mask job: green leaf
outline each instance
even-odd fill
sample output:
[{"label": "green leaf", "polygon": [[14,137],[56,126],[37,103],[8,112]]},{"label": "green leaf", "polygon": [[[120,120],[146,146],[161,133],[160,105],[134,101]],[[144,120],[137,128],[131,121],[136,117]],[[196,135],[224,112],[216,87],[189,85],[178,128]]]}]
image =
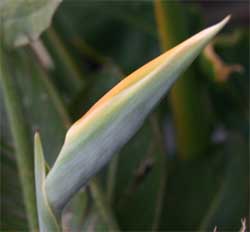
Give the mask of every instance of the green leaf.
[{"label": "green leaf", "polygon": [[[90,4],[75,1],[73,5],[70,1],[66,1],[59,10],[54,25],[60,31],[65,32],[64,34],[65,42],[66,40],[71,47],[71,51],[75,51],[75,55],[83,54],[84,55],[79,57],[78,62],[90,55],[91,58],[97,58],[92,61],[100,61],[104,57],[111,58],[122,68],[124,73],[127,74],[151,59],[159,53],[153,12],[152,8],[153,4],[149,1],[131,2],[133,1],[119,2],[109,2],[108,5],[104,2],[96,1]],[[88,20],[89,24],[85,24],[82,28],[81,22],[87,20]],[[85,49],[82,45],[86,44],[93,49]],[[87,50],[97,51],[97,53],[101,53],[101,56],[93,52]],[[85,43],[80,45],[81,40]],[[66,34],[65,29],[66,27],[68,29]],[[101,43],[99,38],[103,38]]]},{"label": "green leaf", "polygon": [[[83,226],[86,219],[88,210],[89,202],[89,197],[85,189],[82,189],[74,196],[70,203],[66,208],[64,211],[66,213],[62,216],[64,217],[65,215],[66,219],[70,214],[70,219],[63,223],[62,227],[67,229],[69,231],[82,231],[81,229]],[[65,221],[63,218],[62,221]]]},{"label": "green leaf", "polygon": [[104,223],[101,217],[99,217],[98,213],[94,207],[88,214],[85,219],[81,230],[78,231],[88,231],[90,230],[94,232],[98,232],[103,231],[101,232],[106,232],[110,231],[107,225],[107,224]]},{"label": "green leaf", "polygon": [[13,70],[8,61],[8,56],[6,52],[2,49],[0,49],[0,78],[2,90],[3,91],[4,101],[11,131],[16,153],[16,157],[19,175],[22,187],[23,199],[24,201],[29,223],[30,230],[36,230],[38,225],[37,219],[35,197],[34,191],[35,189],[35,183],[33,172],[33,158],[32,153],[31,144],[28,137],[28,128],[25,122],[25,118],[22,110],[21,103],[21,99],[19,98],[15,88],[15,82],[10,70]]},{"label": "green leaf", "polygon": [[[5,54],[6,67],[15,67],[14,69],[8,68],[8,77],[10,77],[13,83],[14,91],[20,102],[19,108],[24,115],[23,124],[18,121],[18,125],[26,125],[28,132],[26,136],[29,143],[30,152],[26,152],[31,158],[30,162],[33,164],[32,140],[33,134],[35,129],[39,129],[46,143],[45,153],[46,151],[46,159],[51,166],[57,156],[59,149],[63,142],[63,137],[69,122],[67,117],[66,119],[64,107],[60,101],[58,95],[55,90],[46,73],[38,65],[29,49],[20,48]],[[1,130],[4,141],[8,141],[8,144],[12,145],[12,141],[9,137],[8,128],[6,125],[9,119],[5,115],[5,109],[1,106],[1,118],[5,123],[1,123]],[[23,220],[23,225],[14,227],[15,224],[6,218],[4,222],[5,228],[9,230],[14,229],[20,230],[25,229],[25,220]],[[8,196],[9,202],[21,201],[22,195],[17,191],[13,194],[9,194],[8,190],[4,196]],[[11,210],[15,215],[16,209],[13,207],[6,210],[4,208],[4,215],[12,215]],[[15,172],[10,172],[12,176],[8,178],[13,179],[19,178]],[[3,186],[9,186],[6,177],[3,181]],[[29,168],[27,169],[21,169],[29,171],[34,169],[33,168]],[[23,210],[21,206],[19,210]],[[29,197],[29,202],[32,200]],[[3,86],[1,84],[1,91]],[[1,171],[5,169],[2,167]],[[16,153],[12,151],[14,155]]]},{"label": "green leaf", "polygon": [[[107,191],[107,197],[109,197],[110,203],[113,207],[116,214],[117,219],[122,230],[137,229],[145,230],[152,227],[152,226],[157,209],[162,208],[157,206],[159,192],[161,191],[160,187],[161,181],[164,175],[162,175],[162,170],[166,168],[161,152],[156,141],[158,137],[154,135],[151,125],[152,123],[147,120],[145,124],[138,134],[130,141],[125,146],[118,156],[115,156],[108,167],[103,170],[98,176],[102,180],[103,186]],[[120,68],[112,62],[110,62],[104,65],[103,69],[90,78],[91,82],[88,87],[84,92],[84,96],[79,97],[79,103],[73,105],[78,105],[79,109],[75,110],[81,112],[80,115],[83,113],[106,92],[121,80],[122,76]],[[100,221],[98,218],[97,223],[99,229]],[[113,165],[117,166],[114,171]],[[97,216],[98,212],[94,206]],[[143,174],[145,165],[145,175]],[[109,174],[111,174],[112,178],[109,178]],[[156,186],[152,189],[150,186]],[[147,167],[149,170],[147,173]],[[107,173],[111,170],[111,173]],[[130,213],[132,210],[133,214]]]},{"label": "green leaf", "polygon": [[16,68],[9,70],[14,82],[15,91],[20,100],[22,112],[25,114],[25,123],[27,124],[29,132],[29,139],[32,144],[32,141],[34,130],[39,129],[41,134],[44,138],[44,143],[46,143],[45,152],[46,160],[51,166],[56,158],[64,139],[63,137],[67,127],[70,125],[69,120],[66,114],[64,106],[60,100],[59,96],[48,76],[35,60],[33,55],[28,49],[20,48],[15,51],[9,52],[7,57],[8,61],[8,65]]},{"label": "green leaf", "polygon": [[243,137],[234,132],[235,135],[231,135],[227,142],[221,146],[217,147],[204,156],[199,159],[186,161],[180,160],[176,160],[172,161],[172,167],[168,175],[168,180],[166,186],[163,208],[163,213],[161,219],[161,224],[159,229],[163,231],[169,230],[178,231],[188,230],[193,231],[213,231],[216,225],[219,231],[237,231],[240,226],[240,219],[246,217],[249,203],[248,196],[248,189],[249,176],[248,178],[247,144]]},{"label": "green leaf", "polygon": [[181,73],[188,67],[197,56],[203,48],[221,29],[225,25],[229,18],[225,18],[223,21],[201,32],[160,56],[127,77],[108,93],[99,101],[79,120],[71,127],[67,133],[64,144],[60,153],[46,180],[46,189],[49,201],[55,211],[59,213],[72,196],[94,175],[111,159],[114,153],[121,149],[127,142],[139,129],[148,115],[173,84]]},{"label": "green leaf", "polygon": [[[25,114],[30,131],[30,135],[33,134],[34,129],[39,128],[46,144],[45,155],[50,165],[52,164],[58,153],[58,148],[61,146],[66,127],[69,123],[69,120],[59,96],[45,73],[34,60],[32,54],[28,52],[30,50],[24,49],[19,49],[15,52],[10,52],[8,62],[17,68],[11,72],[15,81],[16,92],[23,103],[21,106]],[[76,213],[74,206],[71,208],[73,212],[74,217]],[[84,201],[86,201],[87,194],[85,193]],[[85,210],[84,205],[82,209],[84,212]],[[78,213],[82,210],[77,209]]]},{"label": "green leaf", "polygon": [[95,202],[95,205],[98,210],[98,213],[101,217],[104,223],[106,224],[110,231],[115,231],[120,232],[119,227],[113,217],[111,208],[109,208],[109,205],[104,193],[100,187],[99,181],[98,178],[96,178],[92,180],[90,186],[91,194]]},{"label": "green leaf", "polygon": [[8,46],[13,47],[24,45],[28,43],[33,40],[36,40],[40,35],[50,24],[54,13],[56,9],[62,0],[25,0],[2,0],[0,4],[1,26],[0,36],[4,39],[4,43]]},{"label": "green leaf", "polygon": [[213,152],[210,154],[206,154],[198,159],[186,161],[187,160],[174,160],[171,164],[171,168],[168,173],[168,180],[166,184],[166,190],[164,194],[163,213],[162,211],[161,222],[159,229],[164,231],[167,230],[174,230],[181,231],[185,230],[196,231],[203,217],[211,203],[211,201],[215,193],[219,188],[223,175],[225,159],[225,155],[221,152]]},{"label": "green leaf", "polygon": [[241,135],[235,133],[232,137],[232,134],[229,139],[225,145],[224,152],[227,158],[224,162],[226,163],[222,181],[219,188],[217,192],[215,192],[212,200],[205,215],[204,216],[200,227],[200,231],[205,231],[212,230],[216,225],[219,231],[237,231],[240,226],[241,219],[248,217],[249,209],[249,164],[249,156],[248,147],[247,143]]},{"label": "green leaf", "polygon": [[[56,30],[51,26],[43,35],[43,40],[53,60],[54,66],[55,66],[53,70],[51,70],[51,78],[53,78],[55,83],[57,87],[62,93],[61,95],[68,101],[79,92],[80,89],[83,89],[84,85],[83,79],[84,75],[80,72],[79,68],[76,64],[75,56],[72,56],[71,51],[66,47],[64,42],[62,39],[60,34],[58,34]],[[67,32],[70,33],[70,31]]]},{"label": "green leaf", "polygon": [[144,231],[150,229],[157,230],[159,217],[163,206],[162,204],[166,175],[167,166],[166,161],[166,155],[163,146],[160,141],[163,141],[156,122],[157,118],[155,114],[153,114],[150,121],[145,122],[145,125],[135,137],[128,143],[120,153],[119,164],[117,168],[116,179],[117,180],[115,192],[116,197],[113,205],[117,214],[117,218],[120,225],[123,230],[140,230]]},{"label": "green leaf", "polygon": [[40,137],[38,133],[35,134],[34,142],[35,164],[35,169],[36,191],[36,197],[38,214],[40,231],[59,231],[59,226],[50,206],[47,199],[47,195],[45,189],[46,168],[46,164],[44,158],[42,146],[40,139]]},{"label": "green leaf", "polygon": [[19,197],[22,190],[21,189],[20,181],[18,177],[18,173],[16,163],[13,147],[9,145],[5,142],[4,138],[1,138],[0,147],[0,161],[1,187],[0,192],[1,190],[0,213],[1,211],[0,230],[3,231],[7,231],[11,230],[16,231],[21,231],[19,230],[28,231],[28,224],[26,216],[23,212],[25,211],[24,204],[21,197]]}]

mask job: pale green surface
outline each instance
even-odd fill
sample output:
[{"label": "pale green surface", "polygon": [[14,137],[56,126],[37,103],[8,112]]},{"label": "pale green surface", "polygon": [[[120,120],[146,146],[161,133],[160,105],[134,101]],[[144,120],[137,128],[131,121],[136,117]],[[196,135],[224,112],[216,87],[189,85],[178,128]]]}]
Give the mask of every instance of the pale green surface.
[{"label": "pale green surface", "polygon": [[50,25],[53,15],[56,9],[62,0],[1,0],[0,4],[0,8],[1,26],[0,35],[4,40],[4,44],[11,47],[15,46],[19,46],[27,44],[30,40],[34,40],[38,38],[43,31]]},{"label": "pale green surface", "polygon": [[175,48],[174,52],[169,53],[165,60],[160,63],[154,70],[130,86],[114,96],[100,106],[92,113],[87,122],[79,124],[76,130],[74,126],[68,131],[65,142],[55,164],[48,175],[45,185],[49,201],[56,213],[59,214],[65,205],[76,192],[112,158],[113,154],[119,150],[137,131],[143,123],[146,117],[169,89],[183,71],[188,67],[201,51],[204,47],[218,32],[225,24],[229,19],[225,19],[224,21],[201,32],[187,40]]},{"label": "pale green surface", "polygon": [[39,228],[41,232],[52,231],[59,231],[59,226],[53,213],[48,203],[46,193],[44,187],[44,183],[46,175],[46,170],[45,166],[46,166],[41,142],[40,137],[38,133],[37,134],[36,132],[34,141],[35,147],[34,151],[35,155],[35,169],[36,191],[36,197],[38,214],[39,222]]}]

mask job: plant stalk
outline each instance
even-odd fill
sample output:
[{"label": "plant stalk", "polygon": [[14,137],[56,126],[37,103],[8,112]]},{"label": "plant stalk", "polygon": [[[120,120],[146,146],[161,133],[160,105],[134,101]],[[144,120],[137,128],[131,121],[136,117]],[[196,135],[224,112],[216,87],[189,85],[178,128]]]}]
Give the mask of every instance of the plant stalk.
[{"label": "plant stalk", "polygon": [[[85,83],[83,77],[85,76],[81,74],[81,71],[78,66],[74,59],[72,59],[72,56],[68,50],[60,36],[57,32],[53,27],[50,27],[46,32],[44,35],[44,41],[50,52],[52,57],[55,64],[55,69],[57,72],[53,73],[54,76],[59,85],[61,85],[65,88],[65,92],[70,96],[74,96],[77,93],[83,88],[85,87]],[[59,72],[57,75],[58,70]]]},{"label": "plant stalk", "polygon": [[116,177],[117,167],[118,169],[119,154],[116,154],[111,161],[108,169],[107,184],[107,198],[110,204],[112,203],[115,187]]},{"label": "plant stalk", "polygon": [[152,131],[155,137],[155,142],[157,146],[159,149],[158,157],[157,157],[159,164],[158,168],[160,168],[161,175],[160,176],[160,186],[157,195],[157,202],[156,204],[154,218],[152,226],[152,231],[157,231],[160,223],[161,215],[162,214],[165,192],[167,182],[169,167],[166,154],[166,150],[164,147],[164,143],[162,134],[161,129],[159,123],[159,118],[156,112],[151,116],[150,121],[150,122],[152,129]]},{"label": "plant stalk", "polygon": [[63,63],[65,67],[62,67],[71,79],[71,84],[74,84],[76,88],[80,88],[76,86],[83,81],[81,75],[80,71],[75,63],[72,59],[67,49],[64,45],[63,42],[60,37],[56,31],[53,27],[50,27],[47,31],[45,35],[47,37],[48,41],[53,48],[54,54],[55,52],[57,56]]},{"label": "plant stalk", "polygon": [[[208,145],[209,137],[209,130],[208,123],[206,119],[206,112],[205,112],[202,100],[202,91],[196,79],[193,71],[190,69],[182,75],[184,76],[178,80],[170,92],[170,104],[172,109],[174,121],[176,129],[176,136],[178,151],[182,159],[189,159],[201,154],[205,151]],[[158,28],[158,32],[162,50],[164,51],[173,47],[185,39],[189,36],[187,20],[184,9],[179,1],[168,1],[154,0],[155,10],[155,15]]]},{"label": "plant stalk", "polygon": [[17,96],[13,78],[10,74],[8,65],[5,59],[5,53],[1,49],[0,54],[0,79],[3,92],[5,105],[9,120],[10,127],[15,147],[17,164],[23,193],[24,202],[27,214],[28,219],[29,227],[31,231],[38,231],[38,226],[36,206],[35,195],[35,182],[34,175],[33,154],[32,145],[29,139],[28,130],[23,113],[21,109],[21,99]]},{"label": "plant stalk", "polygon": [[104,193],[105,192],[101,191],[99,182],[98,181],[97,177],[93,178],[90,184],[90,188],[91,192],[93,198],[99,214],[103,220],[107,225],[109,227],[109,231],[113,231],[117,232],[120,231],[118,226],[112,215],[112,212],[110,208]]}]

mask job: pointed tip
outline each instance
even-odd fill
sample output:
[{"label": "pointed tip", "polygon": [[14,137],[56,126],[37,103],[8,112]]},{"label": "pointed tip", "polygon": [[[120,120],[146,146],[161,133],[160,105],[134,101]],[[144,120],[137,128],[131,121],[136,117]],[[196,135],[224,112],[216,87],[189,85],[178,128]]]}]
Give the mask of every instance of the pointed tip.
[{"label": "pointed tip", "polygon": [[34,135],[34,140],[36,141],[40,140],[40,130],[38,129],[36,129]]},{"label": "pointed tip", "polygon": [[212,34],[216,35],[214,34],[216,34],[227,24],[231,17],[231,15],[229,15],[227,16],[219,22],[212,26],[208,28],[207,27],[207,31],[213,32]]},{"label": "pointed tip", "polygon": [[220,27],[221,28],[222,28],[228,23],[231,18],[231,15],[230,14],[228,15],[222,20],[218,23],[216,25]]},{"label": "pointed tip", "polygon": [[229,15],[228,15],[223,19],[229,21],[231,18],[232,17],[230,13]]},{"label": "pointed tip", "polygon": [[207,44],[218,32],[222,30],[223,27],[227,24],[231,17],[231,15],[228,15],[222,20],[216,24],[213,25],[205,29],[199,33],[190,38],[193,40],[197,40],[200,41],[204,44]]}]

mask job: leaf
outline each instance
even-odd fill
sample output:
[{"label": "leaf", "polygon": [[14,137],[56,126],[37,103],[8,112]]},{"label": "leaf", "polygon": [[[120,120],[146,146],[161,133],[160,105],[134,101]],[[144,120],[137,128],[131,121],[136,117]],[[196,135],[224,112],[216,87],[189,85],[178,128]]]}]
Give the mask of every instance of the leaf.
[{"label": "leaf", "polygon": [[197,34],[171,50],[158,57],[130,75],[122,81],[102,98],[79,120],[68,130],[63,147],[59,155],[46,180],[46,189],[49,201],[55,211],[59,213],[72,196],[94,175],[111,159],[113,154],[119,150],[133,136],[143,123],[146,117],[167,91],[172,85],[177,78],[191,63],[203,48],[219,31],[228,22],[229,16],[221,22]]},{"label": "leaf", "polygon": [[31,145],[28,136],[28,128],[25,122],[25,118],[23,112],[22,113],[21,101],[17,94],[15,90],[14,78],[9,74],[12,69],[8,62],[7,53],[5,53],[4,49],[0,49],[0,64],[1,68],[0,73],[0,78],[4,99],[6,110],[8,117],[11,133],[15,149],[17,165],[22,188],[23,198],[25,204],[25,208],[28,218],[29,226],[31,230],[36,230],[38,226],[37,217],[34,189],[35,189],[34,171],[33,166],[33,159]]},{"label": "leaf", "polygon": [[101,232],[106,232],[110,231],[107,225],[103,222],[101,216],[100,218],[95,208],[93,208],[88,214],[86,217],[84,221],[84,225],[83,225],[81,230],[79,231],[89,231],[98,232],[103,231]]},{"label": "leaf", "polygon": [[138,134],[124,147],[123,151],[120,152],[119,163],[116,176],[117,181],[115,194],[116,198],[113,204],[117,214],[117,218],[122,229],[126,231],[132,230],[145,231],[150,229],[157,230],[159,217],[162,209],[162,203],[161,203],[164,190],[164,186],[166,181],[166,171],[167,167],[166,162],[166,155],[161,143],[162,139],[161,134],[159,135],[155,133],[155,126],[157,119],[155,113],[151,117],[149,123],[148,120]]},{"label": "leaf", "polygon": [[[45,44],[49,51],[55,65],[55,67],[51,73],[51,78],[53,78],[55,83],[57,87],[62,93],[61,95],[68,101],[81,89],[84,87],[83,76],[75,62],[75,57],[71,54],[69,49],[66,47],[64,42],[59,34],[54,30],[52,26],[43,34],[43,40]],[[70,34],[70,31],[66,32]]]},{"label": "leaf", "polygon": [[164,231],[168,230],[179,231],[187,230],[192,231],[213,231],[216,225],[219,231],[238,231],[240,223],[240,219],[247,216],[247,209],[249,204],[248,193],[248,185],[249,179],[247,174],[248,170],[247,151],[247,143],[242,136],[238,136],[234,131],[235,135],[230,135],[230,137],[223,146],[217,147],[204,156],[199,159],[186,161],[180,160],[174,160],[171,171],[169,171],[163,207],[160,230]]},{"label": "leaf", "polygon": [[[6,139],[6,141],[10,141],[7,143],[11,143],[12,138],[11,135],[9,125],[8,123],[1,123],[0,125],[1,137],[7,138]],[[6,109],[4,103],[2,86],[0,86],[0,111],[1,119],[2,121],[7,122],[8,119]]]},{"label": "leaf", "polygon": [[110,231],[115,231],[120,232],[119,227],[115,220],[113,214],[112,216],[112,211],[109,205],[105,195],[101,188],[98,186],[100,186],[98,178],[94,178],[91,182],[90,184],[91,196],[93,197],[95,204],[97,210],[98,208],[98,213],[104,223],[106,224]]},{"label": "leaf", "polygon": [[32,40],[36,40],[40,35],[50,24],[54,13],[56,9],[62,0],[25,0],[2,0],[0,4],[1,26],[0,36],[4,39],[4,43],[10,47],[14,47],[24,45],[28,43]]},{"label": "leaf", "polygon": [[38,214],[40,231],[59,231],[59,226],[50,206],[47,199],[47,195],[44,186],[45,188],[44,182],[45,184],[46,172],[46,164],[44,158],[42,146],[40,139],[40,137],[38,133],[35,134],[34,143],[35,163],[35,167],[36,197]]},{"label": "leaf", "polygon": [[83,226],[87,216],[87,213],[89,204],[89,197],[85,189],[82,189],[75,195],[64,211],[64,213],[62,216],[62,225],[63,231],[82,231],[81,229]]},{"label": "leaf", "polygon": [[20,230],[27,231],[28,229],[28,224],[26,216],[23,212],[25,211],[24,204],[21,197],[19,197],[22,190],[21,189],[20,181],[18,177],[18,173],[16,163],[13,147],[9,145],[5,142],[4,138],[1,138],[0,147],[0,157],[1,189],[1,196],[0,207],[1,211],[0,230],[3,231],[7,231],[11,230],[16,231]]},{"label": "leaf", "polygon": [[45,154],[46,160],[51,166],[56,158],[61,146],[63,142],[63,135],[66,131],[67,126],[69,126],[69,120],[67,117],[64,106],[60,100],[58,95],[48,76],[35,61],[32,53],[28,49],[20,48],[15,51],[8,52],[7,57],[9,67],[15,67],[15,69],[9,69],[11,75],[14,80],[15,90],[21,101],[21,108],[25,116],[25,120],[28,126],[29,132],[29,138],[31,145],[34,131],[39,129],[41,134],[44,138],[44,143],[46,143]]},{"label": "leaf", "polygon": [[225,160],[226,165],[224,173],[224,177],[217,192],[214,193],[214,196],[206,213],[202,221],[200,228],[201,231],[208,230],[212,229],[216,225],[219,231],[237,231],[240,223],[240,220],[248,216],[249,210],[249,174],[249,156],[248,147],[247,143],[241,135],[235,133],[235,134],[230,136],[230,137],[225,145],[224,152],[226,155],[227,160]]},{"label": "leaf", "polygon": [[[124,146],[123,150],[109,163],[110,165],[97,175],[103,180],[103,186],[107,191],[107,195],[116,213],[116,217],[122,230],[135,229],[147,230],[151,229],[154,222],[161,207],[157,205],[161,197],[158,197],[162,191],[161,182],[164,177],[162,170],[166,169],[165,162],[158,162],[158,159],[163,155],[156,146],[151,145],[155,142],[156,138],[151,129],[151,124],[148,119],[144,126],[136,136]],[[82,115],[85,111],[120,80],[124,76],[127,71],[139,66],[157,53],[156,39],[152,36],[148,38],[149,36],[140,30],[137,24],[135,29],[132,25],[126,26],[122,19],[119,23],[120,27],[125,27],[126,33],[122,33],[124,39],[116,38],[116,44],[118,49],[115,51],[115,56],[106,60],[101,59],[104,68],[88,78],[91,82],[74,103],[72,107],[78,116]],[[101,30],[104,36],[106,35],[102,28],[107,28],[104,20],[89,34],[97,33]],[[82,4],[76,4],[74,11],[78,10],[87,11],[91,18],[90,8]],[[101,14],[106,14],[102,11],[112,11],[109,7],[102,10]],[[147,11],[151,9],[148,5],[142,8]],[[84,46],[79,46],[83,54],[85,51]],[[110,44],[111,40],[107,40],[107,47],[113,46]],[[125,3],[122,7],[128,9],[129,4]],[[146,173],[141,175],[145,166]],[[94,4],[96,8],[103,4]],[[117,167],[113,168],[114,161]],[[80,17],[84,17],[84,12]],[[141,208],[143,208],[143,213],[141,213]],[[102,54],[98,57],[104,57]],[[148,154],[151,154],[148,160]],[[109,177],[112,172],[112,178]],[[152,185],[155,188],[151,189]],[[117,8],[115,12],[117,15]],[[120,64],[118,67],[117,62]]]},{"label": "leaf", "polygon": [[[29,153],[33,158],[32,143],[34,130],[39,129],[46,145],[45,151],[46,153],[46,160],[51,166],[56,158],[56,157],[63,142],[63,137],[69,122],[67,118],[65,118],[65,110],[54,87],[51,82],[48,75],[38,65],[29,49],[23,48],[19,48],[13,51],[6,53],[6,63],[8,63],[8,67],[16,67],[13,69],[9,68],[9,75],[13,78],[14,86],[14,90],[21,103],[20,107],[25,116],[25,125],[26,123],[29,131],[28,137],[30,144],[31,152]],[[8,141],[8,144],[12,145],[11,139],[9,138],[8,127],[6,126],[8,119],[4,114],[5,110],[1,105],[1,117],[4,123],[1,123],[1,135],[4,141]],[[25,220],[14,227],[14,223],[8,218],[2,222],[7,230],[19,230],[26,229]],[[8,196],[8,202],[22,201],[22,196],[19,191],[15,191],[16,194],[11,194],[10,190],[5,192],[4,196]],[[7,179],[3,178],[3,186],[9,186],[9,179],[13,179],[17,181],[18,175],[11,171],[11,176]],[[7,209],[3,208],[5,217],[16,213],[15,206]],[[5,170],[5,166],[1,166],[1,171]],[[19,210],[23,210],[21,206]]]},{"label": "leaf", "polygon": [[[111,57],[123,70],[126,75],[137,67],[148,61],[159,53],[159,49],[157,43],[156,29],[154,22],[154,16],[152,8],[153,4],[149,1],[134,2],[130,1],[122,2],[109,2],[108,4],[104,2],[96,1],[90,4],[81,2],[74,2],[74,4],[68,1],[66,1],[59,10],[54,22],[54,25],[58,30],[63,32],[65,40],[71,46],[71,50],[75,51],[75,55],[84,54],[76,62],[86,58],[89,54],[94,61],[100,61],[104,57]],[[85,24],[82,28],[82,21],[88,20],[89,24]],[[78,41],[84,41],[85,49],[83,47]],[[67,33],[65,32],[65,28],[68,28]],[[97,53],[101,53],[101,58]],[[81,66],[85,65],[81,61]],[[90,47],[92,49],[87,49],[86,47]],[[102,41],[98,40],[103,37]],[[95,53],[88,50],[96,51]],[[138,51],[135,53],[132,51]]]},{"label": "leaf", "polygon": [[[116,217],[122,230],[136,229],[147,230],[152,227],[156,211],[160,208],[157,204],[159,199],[158,195],[161,190],[162,170],[165,169],[165,163],[161,153],[159,150],[157,141],[158,137],[154,134],[151,128],[151,121],[147,120],[145,124],[138,134],[130,141],[125,146],[118,156],[114,157],[116,160],[111,161],[107,167],[97,176],[103,180],[103,186],[107,191],[107,195],[116,214]],[[104,65],[103,69],[89,78],[92,81],[87,88],[87,94],[84,90],[84,102],[82,99],[83,97],[79,97],[78,109],[80,115],[110,89],[121,80],[122,74],[120,68],[111,61],[107,64]],[[115,162],[117,166],[114,173],[113,162]],[[108,173],[112,169],[112,176],[110,179]],[[98,220],[98,226],[102,223]],[[115,197],[110,197],[111,194]]]},{"label": "leaf", "polygon": [[210,205],[215,192],[217,191],[221,183],[224,169],[226,157],[222,152],[213,152],[210,154],[205,154],[198,159],[192,160],[172,160],[171,170],[168,171],[168,180],[166,184],[166,190],[164,194],[163,212],[162,212],[160,228],[159,229],[164,231],[168,230],[179,231],[187,230],[192,231],[196,231],[205,213]]}]

